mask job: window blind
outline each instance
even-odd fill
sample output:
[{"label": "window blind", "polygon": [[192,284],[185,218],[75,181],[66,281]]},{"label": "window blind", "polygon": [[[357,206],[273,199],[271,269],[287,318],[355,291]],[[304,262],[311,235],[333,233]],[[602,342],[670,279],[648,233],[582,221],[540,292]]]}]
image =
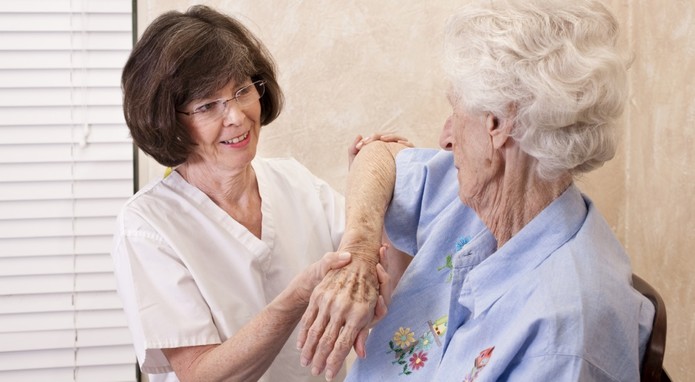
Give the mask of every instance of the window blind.
[{"label": "window blind", "polygon": [[135,381],[135,357],[120,301],[116,293],[110,253],[116,214],[133,191],[133,146],[123,119],[120,74],[132,46],[132,0],[0,0],[0,381]]}]

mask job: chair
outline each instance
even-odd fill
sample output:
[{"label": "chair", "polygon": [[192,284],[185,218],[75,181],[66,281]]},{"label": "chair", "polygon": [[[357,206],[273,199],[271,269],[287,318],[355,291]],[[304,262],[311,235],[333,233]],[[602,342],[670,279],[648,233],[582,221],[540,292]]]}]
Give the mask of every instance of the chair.
[{"label": "chair", "polygon": [[667,324],[666,307],[659,293],[648,283],[637,275],[632,274],[633,287],[651,301],[655,308],[655,312],[652,331],[646,347],[644,357],[642,361],[641,382],[670,382],[671,379],[663,368],[663,362],[665,347],[667,328]]}]

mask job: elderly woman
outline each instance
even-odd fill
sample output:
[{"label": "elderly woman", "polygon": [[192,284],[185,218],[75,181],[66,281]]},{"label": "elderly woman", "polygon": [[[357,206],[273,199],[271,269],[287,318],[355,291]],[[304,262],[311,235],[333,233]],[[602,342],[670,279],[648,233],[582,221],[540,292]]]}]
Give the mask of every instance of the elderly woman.
[{"label": "elderly woman", "polygon": [[144,187],[125,204],[119,217],[112,252],[118,284],[141,369],[154,381],[163,380],[308,381],[314,378],[300,366],[295,342],[285,345],[308,303],[310,292],[328,270],[349,263],[350,254],[336,254],[345,223],[344,198],[294,160],[256,158],[260,129],[280,114],[283,98],[277,82],[273,60],[263,44],[237,21],[205,6],[194,6],[184,13],[169,11],[152,22],[134,48],[122,74],[125,119],[136,144],[161,164],[175,168],[171,174]]},{"label": "elderly woman", "polygon": [[[381,221],[384,207],[392,196],[384,225],[395,247],[414,257],[395,289],[387,317],[376,325],[367,340],[367,358],[356,361],[347,381],[590,381],[639,381],[640,363],[654,314],[652,304],[631,287],[630,260],[593,203],[574,185],[575,177],[598,167],[615,155],[614,122],[622,112],[626,94],[626,67],[616,48],[618,23],[599,1],[581,0],[553,1],[541,0],[483,1],[467,6],[449,22],[446,35],[446,68],[451,82],[447,94],[453,110],[442,131],[440,145],[445,151],[411,149],[400,151],[398,144],[374,143],[362,148],[352,165],[347,200],[366,221]],[[317,287],[303,319],[304,328],[300,336],[303,363],[310,363],[315,374],[325,369],[329,377],[342,360],[346,344],[331,341],[337,336],[325,322],[345,322],[345,327],[359,320],[340,308],[346,292],[330,287],[332,275],[346,272],[362,260],[353,258],[353,264],[331,272]]]}]

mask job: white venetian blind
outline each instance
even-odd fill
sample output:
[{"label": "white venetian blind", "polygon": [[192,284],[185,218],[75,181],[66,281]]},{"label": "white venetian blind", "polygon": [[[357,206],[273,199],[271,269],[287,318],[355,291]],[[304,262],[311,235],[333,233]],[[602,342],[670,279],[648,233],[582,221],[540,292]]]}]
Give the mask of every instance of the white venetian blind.
[{"label": "white venetian blind", "polygon": [[116,293],[110,251],[115,218],[120,207],[133,192],[133,148],[122,116],[120,84],[121,71],[132,45],[132,0],[0,0],[0,381],[84,381],[135,380],[135,358],[120,301]]}]

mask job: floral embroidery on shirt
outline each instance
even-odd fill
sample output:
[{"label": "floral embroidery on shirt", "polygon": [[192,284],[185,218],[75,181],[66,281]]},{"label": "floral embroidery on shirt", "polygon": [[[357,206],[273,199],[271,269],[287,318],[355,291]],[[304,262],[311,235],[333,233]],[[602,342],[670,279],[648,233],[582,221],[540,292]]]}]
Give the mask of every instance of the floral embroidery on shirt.
[{"label": "floral embroidery on shirt", "polygon": [[[451,282],[453,277],[453,265],[452,258],[453,254],[448,254],[445,260],[445,264],[437,268],[437,271],[440,271],[444,269],[449,269],[449,274],[446,282]],[[455,248],[453,253],[457,252],[471,240],[469,236],[462,236],[457,239],[454,248]]]},{"label": "floral embroidery on shirt", "polygon": [[404,348],[408,347],[415,342],[414,333],[408,328],[405,329],[401,326],[398,331],[394,334],[393,341],[397,347]]},{"label": "floral embroidery on shirt", "polygon": [[423,367],[426,361],[428,361],[427,354],[428,353],[424,352],[420,351],[421,352],[415,352],[409,361],[411,369],[414,371],[416,371],[422,367]]},{"label": "floral embroidery on shirt", "polygon": [[463,382],[474,382],[477,378],[480,372],[487,364],[492,355],[494,348],[494,346],[481,351],[474,361],[474,366],[470,372],[464,378]]},{"label": "floral embroidery on shirt", "polygon": [[451,282],[453,277],[453,273],[452,272],[453,270],[452,255],[450,254],[446,256],[445,264],[440,267],[437,268],[437,271],[440,271],[444,269],[449,269],[449,274],[447,280],[447,282]]},{"label": "floral embroidery on shirt", "polygon": [[394,352],[395,359],[391,364],[401,366],[402,370],[398,375],[408,375],[423,368],[429,360],[428,356],[428,352],[432,347],[433,341],[441,348],[442,342],[440,339],[447,330],[448,316],[443,316],[436,320],[427,322],[428,328],[422,335],[418,336],[409,328],[399,327],[389,344],[390,349],[388,353]]},{"label": "floral embroidery on shirt", "polygon": [[416,348],[416,350],[429,350],[431,347],[434,340],[433,336],[431,331],[428,331],[422,335],[419,339]]}]

